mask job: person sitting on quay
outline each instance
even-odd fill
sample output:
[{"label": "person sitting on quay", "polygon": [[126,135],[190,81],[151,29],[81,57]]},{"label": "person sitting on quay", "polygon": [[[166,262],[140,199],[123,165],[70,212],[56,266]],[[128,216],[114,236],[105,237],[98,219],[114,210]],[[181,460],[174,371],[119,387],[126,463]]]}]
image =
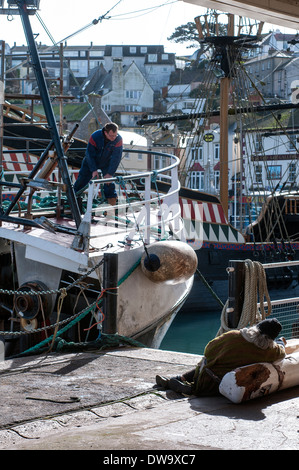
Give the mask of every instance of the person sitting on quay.
[{"label": "person sitting on quay", "polygon": [[219,388],[220,383],[225,374],[239,367],[255,363],[264,362],[273,362],[285,358],[285,346],[286,342],[285,338],[280,338],[275,341],[282,328],[282,326],[276,318],[264,320],[251,327],[228,331],[210,341],[205,348],[204,355],[199,364],[192,370],[180,376],[169,378],[158,375],[156,377],[156,384],[160,387],[187,395],[206,396],[213,396],[220,395]]}]

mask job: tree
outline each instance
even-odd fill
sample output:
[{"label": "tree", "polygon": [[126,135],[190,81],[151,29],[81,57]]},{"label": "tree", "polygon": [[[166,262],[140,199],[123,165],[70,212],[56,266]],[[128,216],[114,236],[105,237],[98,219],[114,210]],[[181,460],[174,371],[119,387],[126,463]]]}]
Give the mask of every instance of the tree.
[{"label": "tree", "polygon": [[[188,22],[188,23],[177,27],[170,37],[168,37],[168,41],[173,41],[177,43],[182,43],[189,42],[192,43],[186,47],[191,48],[199,46],[200,40],[197,28],[195,22]],[[219,35],[227,35],[227,25],[221,24],[219,23],[218,28],[219,26]],[[215,35],[215,22],[210,22],[209,20],[208,25],[210,35]],[[205,20],[202,23],[202,28],[203,34],[205,34],[206,28]]]},{"label": "tree", "polygon": [[193,43],[191,45],[187,46],[188,48],[195,47],[199,45],[199,39],[198,32],[196,26],[194,22],[188,22],[187,24],[183,25],[177,27],[170,37],[168,37],[168,40],[173,41],[177,43],[182,43],[189,42]]}]

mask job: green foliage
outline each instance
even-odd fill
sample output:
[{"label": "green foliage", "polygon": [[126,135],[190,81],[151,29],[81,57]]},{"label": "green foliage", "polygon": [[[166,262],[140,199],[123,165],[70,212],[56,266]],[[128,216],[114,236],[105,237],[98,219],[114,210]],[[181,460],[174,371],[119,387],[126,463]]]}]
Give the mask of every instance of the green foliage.
[{"label": "green foliage", "polygon": [[[191,44],[186,47],[190,48],[193,47],[197,47],[200,42],[200,40],[197,28],[195,22],[188,22],[188,23],[177,27],[170,37],[168,37],[168,40],[173,41],[177,43],[183,43],[190,42]],[[227,35],[227,26],[219,23],[218,27],[219,29],[219,35]],[[212,35],[215,35],[215,30],[216,26],[214,22],[208,22],[209,33]],[[206,31],[206,26],[205,22],[202,22],[202,29],[204,35]]]},{"label": "green foliage", "polygon": [[193,44],[187,47],[193,47],[199,44],[199,38],[196,26],[194,22],[188,22],[187,24],[177,27],[170,37],[168,37],[168,40],[173,41],[177,43],[181,43],[190,42]]}]

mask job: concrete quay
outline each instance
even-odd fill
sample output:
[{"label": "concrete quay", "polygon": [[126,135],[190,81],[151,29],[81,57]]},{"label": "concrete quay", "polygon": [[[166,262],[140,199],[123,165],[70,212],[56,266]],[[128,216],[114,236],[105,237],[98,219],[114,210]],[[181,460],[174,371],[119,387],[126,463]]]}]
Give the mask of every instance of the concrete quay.
[{"label": "concrete quay", "polygon": [[97,352],[39,355],[0,362],[0,396],[1,406],[0,429],[0,450],[86,450],[125,451],[129,450],[187,452],[189,456],[199,450],[299,450],[299,387],[290,388],[243,404],[234,404],[224,397],[203,398],[182,396],[171,391],[158,390],[155,386],[155,377],[157,373],[168,376],[176,375],[192,368],[201,356],[152,349],[131,347]]}]

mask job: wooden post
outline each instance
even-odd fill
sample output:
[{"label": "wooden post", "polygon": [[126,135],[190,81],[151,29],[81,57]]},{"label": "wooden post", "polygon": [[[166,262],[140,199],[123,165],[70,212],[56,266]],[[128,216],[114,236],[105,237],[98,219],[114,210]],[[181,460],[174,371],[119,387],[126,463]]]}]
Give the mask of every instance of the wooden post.
[{"label": "wooden post", "polygon": [[200,19],[201,17],[199,16],[194,19],[195,21],[195,22],[197,29],[199,37],[199,39],[204,39],[204,37],[201,23]]},{"label": "wooden post", "polygon": [[105,253],[104,256],[103,283],[103,289],[107,290],[104,292],[103,305],[103,311],[105,317],[103,323],[103,333],[108,334],[117,334],[117,311],[118,289],[118,255],[114,253]]},{"label": "wooden post", "polygon": [[228,327],[231,328],[236,328],[240,320],[244,301],[244,294],[245,272],[245,262],[241,260],[236,260],[232,261],[229,261],[229,284],[228,307],[227,313]]}]

